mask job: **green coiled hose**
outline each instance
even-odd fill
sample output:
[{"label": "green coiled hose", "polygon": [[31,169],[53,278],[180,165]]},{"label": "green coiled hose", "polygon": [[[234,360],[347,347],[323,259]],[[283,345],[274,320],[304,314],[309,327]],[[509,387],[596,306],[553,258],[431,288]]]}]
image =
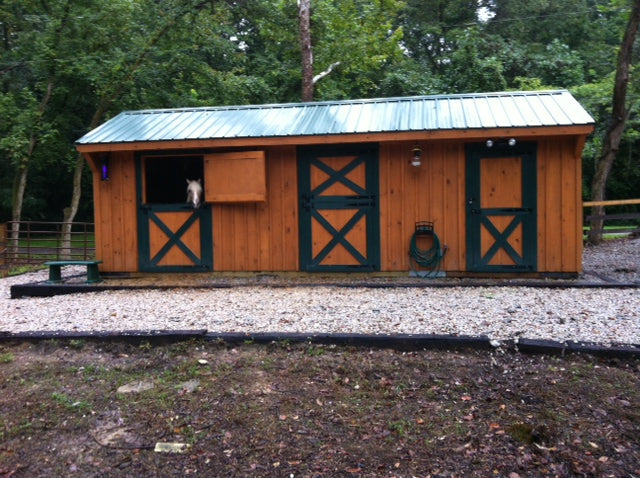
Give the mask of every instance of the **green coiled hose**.
[{"label": "green coiled hose", "polygon": [[[439,274],[442,260],[447,248],[442,249],[440,241],[436,233],[434,232],[432,223],[422,223],[416,223],[416,229],[411,239],[409,252],[411,269],[417,276],[430,278],[435,277]],[[422,249],[417,246],[417,237],[431,236],[432,240],[432,245],[427,249]],[[418,271],[418,267],[424,269]]]}]

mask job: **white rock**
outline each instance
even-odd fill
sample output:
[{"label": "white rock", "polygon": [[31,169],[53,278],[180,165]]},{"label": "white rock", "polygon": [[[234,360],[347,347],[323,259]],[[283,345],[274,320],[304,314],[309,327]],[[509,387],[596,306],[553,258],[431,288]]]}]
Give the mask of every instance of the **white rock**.
[{"label": "white rock", "polygon": [[[271,287],[267,284],[229,288],[155,290],[124,290],[67,295],[44,298],[10,299],[10,285],[47,279],[46,271],[0,279],[0,332],[54,331],[97,332],[101,331],[206,329],[210,332],[276,332],[327,333],[486,335],[495,342],[525,338],[588,342],[640,344],[640,290],[603,288],[466,287],[445,287],[351,288],[330,286],[298,287]],[[585,271],[602,270],[620,280],[640,281],[640,239],[618,242],[613,252],[606,254],[606,248],[585,248]],[[616,276],[615,269],[625,269]]]}]

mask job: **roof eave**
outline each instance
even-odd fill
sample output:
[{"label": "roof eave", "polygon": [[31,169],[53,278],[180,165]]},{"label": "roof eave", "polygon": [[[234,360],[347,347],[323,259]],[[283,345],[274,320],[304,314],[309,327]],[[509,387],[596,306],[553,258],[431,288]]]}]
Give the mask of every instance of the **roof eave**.
[{"label": "roof eave", "polygon": [[139,151],[165,149],[178,149],[220,147],[260,147],[290,145],[329,144],[368,142],[375,142],[445,140],[477,141],[490,138],[511,136],[533,138],[545,136],[588,135],[594,131],[594,123],[579,125],[528,127],[428,130],[335,134],[296,136],[246,137],[225,138],[191,139],[105,143],[76,143],[76,149],[82,153],[87,153],[113,151]]}]

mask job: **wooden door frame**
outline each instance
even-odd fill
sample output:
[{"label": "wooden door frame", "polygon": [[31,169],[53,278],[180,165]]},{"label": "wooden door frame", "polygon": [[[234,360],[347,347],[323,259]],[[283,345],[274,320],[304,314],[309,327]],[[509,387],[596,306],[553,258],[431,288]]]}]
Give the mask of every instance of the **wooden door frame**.
[{"label": "wooden door frame", "polygon": [[[204,203],[197,209],[186,203],[156,204],[145,204],[144,199],[144,180],[143,157],[158,156],[180,156],[180,153],[170,153],[154,152],[136,154],[136,196],[138,216],[137,224],[139,241],[139,270],[143,272],[207,272],[213,270],[213,251],[212,210],[210,204]],[[173,212],[187,212],[191,210],[191,214],[177,231],[171,231],[163,223],[156,213]],[[197,220],[200,224],[200,253],[199,257],[182,242],[181,237]],[[150,241],[150,225],[151,220],[170,238],[155,256],[151,258]],[[195,265],[161,265],[157,264],[172,247],[178,247],[187,257],[193,261]],[[192,152],[184,155],[194,156]]]},{"label": "wooden door frame", "polygon": [[[327,145],[298,147],[299,225],[299,233],[300,269],[306,271],[345,272],[356,272],[379,271],[381,266],[380,255],[380,217],[379,184],[379,144],[350,144],[348,145]],[[355,189],[360,189],[361,195],[330,197],[323,198],[312,194],[311,185],[311,166],[318,156],[351,156],[362,156],[365,167],[365,189],[352,184]],[[321,217],[314,216],[316,203],[324,209],[350,209],[363,208],[341,231],[334,231],[334,244],[339,242],[349,250],[361,263],[360,265],[320,265],[322,258],[313,258],[312,235],[312,218],[322,221]],[[358,258],[358,251],[351,250],[344,236],[350,227],[359,221],[363,215],[366,216],[366,231],[367,257]],[[348,183],[347,172],[343,171],[342,178]],[[321,224],[325,227],[332,227],[327,224]]]},{"label": "wooden door frame", "polygon": [[[537,272],[537,142],[519,142],[515,146],[495,145],[490,148],[482,143],[467,144],[466,149],[466,240],[467,271],[472,272]],[[521,158],[522,170],[521,183],[523,208],[482,209],[480,204],[481,192],[481,159],[517,157]],[[513,256],[518,254],[513,250],[507,252],[514,261],[515,265],[489,265],[494,253],[504,247],[509,249],[508,235],[522,223],[522,259]],[[487,255],[491,254],[490,258],[482,257],[481,234],[484,225],[494,237],[496,241]],[[502,233],[495,228],[488,218],[490,216],[515,216]]]}]

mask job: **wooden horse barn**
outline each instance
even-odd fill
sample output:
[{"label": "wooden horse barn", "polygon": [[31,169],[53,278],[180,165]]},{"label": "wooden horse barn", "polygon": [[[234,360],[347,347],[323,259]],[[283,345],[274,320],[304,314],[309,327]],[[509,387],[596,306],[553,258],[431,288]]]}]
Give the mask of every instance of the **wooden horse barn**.
[{"label": "wooden horse barn", "polygon": [[[451,276],[506,274],[575,275],[582,270],[582,182],[581,155],[587,135],[593,131],[593,119],[567,90],[551,91],[489,93],[268,105],[129,111],[121,113],[77,141],[77,149],[84,154],[93,171],[97,259],[102,261],[101,272],[275,271],[366,272],[438,272]],[[186,180],[200,179],[205,193],[202,206],[196,209],[186,203]]]}]

